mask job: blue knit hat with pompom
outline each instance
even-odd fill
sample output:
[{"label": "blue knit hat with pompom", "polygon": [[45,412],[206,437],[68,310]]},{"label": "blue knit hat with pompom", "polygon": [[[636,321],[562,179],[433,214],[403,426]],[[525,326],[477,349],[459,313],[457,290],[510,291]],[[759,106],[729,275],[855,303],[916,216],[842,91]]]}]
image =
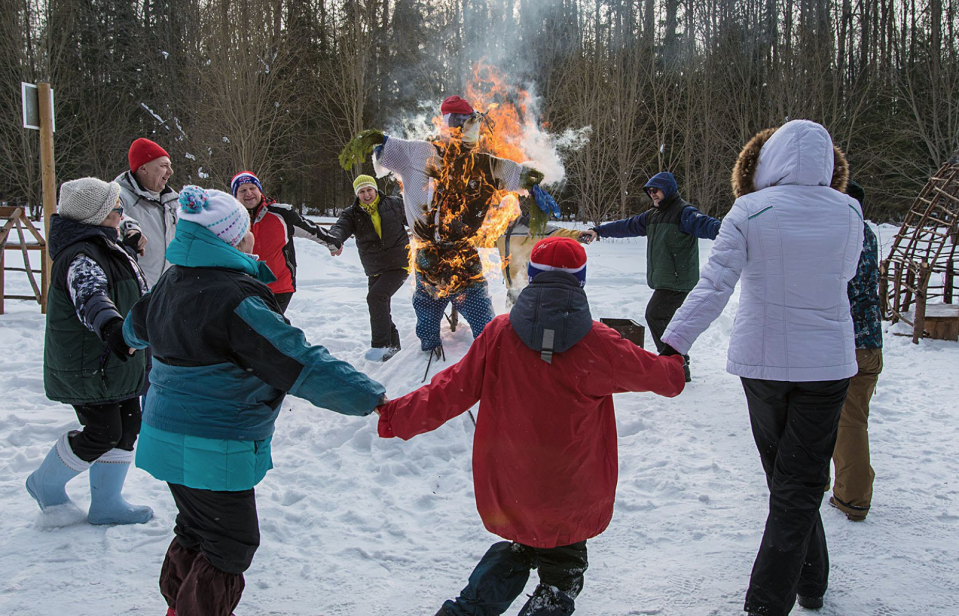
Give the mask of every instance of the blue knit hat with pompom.
[{"label": "blue knit hat with pompom", "polygon": [[219,238],[235,248],[250,229],[250,216],[246,209],[230,194],[214,189],[204,189],[198,186],[189,185],[180,190],[178,202],[180,206],[178,216],[182,220],[186,220],[205,227]]}]

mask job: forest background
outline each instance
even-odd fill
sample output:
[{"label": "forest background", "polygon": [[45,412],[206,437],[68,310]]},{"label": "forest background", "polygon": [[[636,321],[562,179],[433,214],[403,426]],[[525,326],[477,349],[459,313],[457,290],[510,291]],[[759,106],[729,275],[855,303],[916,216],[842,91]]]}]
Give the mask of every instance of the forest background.
[{"label": "forest background", "polygon": [[709,214],[723,216],[733,200],[728,180],[739,149],[754,132],[798,117],[824,124],[850,159],[852,174],[867,190],[868,218],[879,221],[900,219],[930,175],[959,148],[959,0],[0,0],[0,202],[40,204],[39,135],[21,127],[20,82],[50,81],[55,91],[57,181],[88,175],[111,179],[126,169],[128,144],[141,135],[157,141],[172,155],[175,187],[190,183],[223,189],[238,170],[254,170],[271,196],[315,214],[330,214],[352,202],[351,175],[338,167],[336,155],[351,136],[368,127],[400,134],[409,122],[436,114],[440,100],[493,73],[537,96],[534,119],[552,134],[566,170],[564,183],[550,187],[567,215],[586,221],[610,220],[644,210],[648,203],[641,189],[647,177],[663,169],[675,173],[683,196]]}]

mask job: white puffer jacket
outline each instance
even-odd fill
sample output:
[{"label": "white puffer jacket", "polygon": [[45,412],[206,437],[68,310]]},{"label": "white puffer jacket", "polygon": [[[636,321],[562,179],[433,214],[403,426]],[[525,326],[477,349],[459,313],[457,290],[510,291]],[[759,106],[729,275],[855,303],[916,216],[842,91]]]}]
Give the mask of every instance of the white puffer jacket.
[{"label": "white puffer jacket", "polygon": [[863,220],[858,202],[843,193],[849,175],[846,161],[823,126],[810,121],[797,120],[756,135],[741,153],[733,175],[734,194],[738,197],[724,220],[701,278],[668,326],[662,339],[683,354],[724,309],[738,281],[742,279],[740,302],[728,351],[727,371],[745,378],[797,382],[837,380],[857,374],[853,325],[847,295],[847,282],[854,276],[863,242]]}]

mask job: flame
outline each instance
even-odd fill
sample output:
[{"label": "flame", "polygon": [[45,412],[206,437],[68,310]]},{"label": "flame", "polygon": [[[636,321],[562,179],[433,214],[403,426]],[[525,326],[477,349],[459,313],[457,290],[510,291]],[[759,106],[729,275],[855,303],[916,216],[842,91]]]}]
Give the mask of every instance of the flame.
[{"label": "flame", "polygon": [[[438,139],[433,141],[443,150],[443,164],[430,172],[436,182],[436,197],[430,211],[432,243],[414,239],[411,246],[411,263],[432,286],[436,297],[448,296],[501,270],[507,265],[480,248],[491,248],[513,220],[520,215],[519,196],[527,191],[507,191],[498,187],[482,166],[487,158],[474,155],[486,154],[520,163],[529,159],[521,144],[529,123],[533,121],[527,110],[532,97],[526,89],[507,83],[494,68],[481,61],[474,66],[465,97],[483,118],[479,141],[472,149],[458,140],[460,129],[454,129],[451,140]],[[432,118],[433,126],[442,130],[442,115]],[[484,209],[485,214],[478,228],[475,218]]]}]

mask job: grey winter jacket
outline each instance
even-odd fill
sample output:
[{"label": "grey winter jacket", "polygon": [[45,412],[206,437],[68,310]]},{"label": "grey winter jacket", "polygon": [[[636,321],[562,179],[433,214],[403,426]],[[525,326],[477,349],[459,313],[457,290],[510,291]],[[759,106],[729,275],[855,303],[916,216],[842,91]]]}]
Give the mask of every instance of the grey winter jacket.
[{"label": "grey winter jacket", "polygon": [[140,186],[130,171],[125,171],[114,180],[122,187],[120,195],[125,217],[134,220],[125,220],[120,232],[124,234],[134,229],[140,231],[147,240],[144,255],[139,258],[138,263],[143,271],[151,289],[162,273],[171,266],[165,257],[166,247],[174,238],[176,223],[176,213],[178,193],[168,186],[161,192],[158,200]]}]

